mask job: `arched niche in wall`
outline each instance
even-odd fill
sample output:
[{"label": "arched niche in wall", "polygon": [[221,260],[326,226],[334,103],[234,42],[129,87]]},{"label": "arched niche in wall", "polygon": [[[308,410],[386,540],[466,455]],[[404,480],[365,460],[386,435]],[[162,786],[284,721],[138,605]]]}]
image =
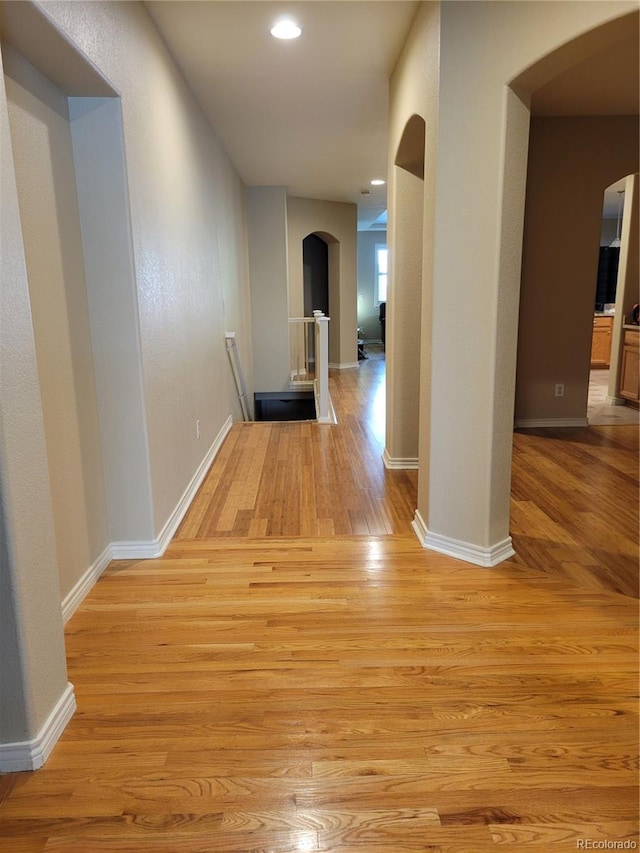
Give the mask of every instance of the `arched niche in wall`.
[{"label": "arched niche in wall", "polygon": [[386,312],[387,351],[387,420],[385,462],[390,468],[417,468],[420,409],[420,361],[421,341],[424,185],[424,171],[426,126],[423,118],[415,113],[406,123],[394,160],[393,181],[391,192],[390,228],[388,232],[390,273]]},{"label": "arched niche in wall", "polygon": [[414,114],[406,124],[397,152],[394,164],[419,178],[424,180],[424,166],[426,130],[425,121],[421,116]]}]

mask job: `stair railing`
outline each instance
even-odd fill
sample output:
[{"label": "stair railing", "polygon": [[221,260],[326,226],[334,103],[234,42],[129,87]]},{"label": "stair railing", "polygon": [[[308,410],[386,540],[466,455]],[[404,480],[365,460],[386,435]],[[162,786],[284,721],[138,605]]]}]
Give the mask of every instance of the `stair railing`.
[{"label": "stair railing", "polygon": [[317,421],[321,423],[334,423],[329,394],[329,351],[328,328],[329,318],[321,311],[313,311],[313,317],[297,317],[289,319],[290,369],[290,385],[297,388],[312,387],[314,391]]}]

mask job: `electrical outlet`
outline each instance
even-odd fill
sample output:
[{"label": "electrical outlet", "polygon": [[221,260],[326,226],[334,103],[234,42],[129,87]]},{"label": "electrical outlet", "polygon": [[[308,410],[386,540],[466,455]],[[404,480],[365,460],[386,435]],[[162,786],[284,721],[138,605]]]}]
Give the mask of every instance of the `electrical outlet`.
[{"label": "electrical outlet", "polygon": [[200,439],[200,420],[196,420],[196,439]]},{"label": "electrical outlet", "polygon": [[556,383],[555,386],[555,397],[564,397],[565,389],[564,383]]}]

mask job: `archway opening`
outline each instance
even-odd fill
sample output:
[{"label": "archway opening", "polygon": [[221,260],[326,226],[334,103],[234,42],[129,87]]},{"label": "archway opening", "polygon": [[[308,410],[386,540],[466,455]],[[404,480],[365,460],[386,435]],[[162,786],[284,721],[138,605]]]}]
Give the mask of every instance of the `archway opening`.
[{"label": "archway opening", "polygon": [[[330,318],[329,329],[329,359],[331,364],[338,363],[340,359],[340,330],[341,326],[340,297],[340,243],[332,234],[322,231],[309,233],[302,241],[303,269],[303,303],[305,316],[311,316],[314,310],[320,310]],[[314,348],[311,341],[309,347]]]},{"label": "archway opening", "polygon": [[[562,69],[530,94],[531,113],[523,237],[515,406],[515,422],[518,427],[586,426],[590,367],[595,328],[605,304],[594,305],[601,241],[603,192],[620,177],[638,171],[638,75],[630,70],[638,65],[637,14],[617,22],[618,39],[603,48],[601,40],[610,36],[611,23],[583,35],[553,53],[554,64]],[[611,82],[617,92],[613,103],[604,100],[590,82],[596,77]],[[613,333],[613,311],[602,323]],[[534,69],[524,74],[527,79],[538,79]],[[550,57],[541,60],[541,67],[550,68]],[[578,54],[580,62],[561,65]]]},{"label": "archway opening", "polygon": [[327,242],[314,232],[303,239],[303,277],[304,299],[304,316],[311,316],[314,310],[320,310],[329,316],[329,248]]}]

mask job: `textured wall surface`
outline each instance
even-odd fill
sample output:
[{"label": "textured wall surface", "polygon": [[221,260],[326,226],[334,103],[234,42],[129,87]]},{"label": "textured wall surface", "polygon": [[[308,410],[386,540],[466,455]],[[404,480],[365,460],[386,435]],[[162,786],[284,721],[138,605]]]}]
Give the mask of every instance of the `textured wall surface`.
[{"label": "textured wall surface", "polygon": [[[439,3],[426,3],[421,6],[408,39],[390,80],[390,106],[388,176],[388,234],[390,269],[390,293],[387,305],[387,331],[393,323],[395,283],[403,280],[405,263],[415,266],[415,255],[420,254],[422,280],[420,289],[419,330],[417,337],[396,334],[394,341],[387,340],[387,391],[386,452],[391,457],[398,456],[408,420],[418,412],[418,423],[410,427],[418,437],[418,455],[420,462],[418,489],[418,505],[426,520],[428,516],[431,392],[431,352],[435,186],[435,165],[438,124],[440,18]],[[402,193],[396,179],[404,173],[395,164],[398,151],[409,122],[414,121],[419,116],[425,124],[424,168],[422,210],[422,235],[413,251],[413,261],[397,251],[395,234],[398,222],[404,216],[402,207],[411,197]],[[402,397],[403,405],[393,401],[394,388],[402,383],[400,364],[412,359],[419,362],[419,386],[410,390],[418,396],[417,404],[407,392]],[[419,180],[414,176],[406,174],[407,179]]]},{"label": "textured wall surface", "polygon": [[[2,226],[0,369],[2,428],[0,475],[3,538],[0,607],[0,645],[3,649],[0,742],[9,743],[34,737],[67,687],[55,545],[66,550],[61,574],[66,591],[106,541],[105,511],[93,511],[104,498],[96,440],[96,398],[92,374],[94,358],[101,358],[101,376],[121,370],[118,333],[113,335],[110,352],[103,335],[98,353],[88,330],[89,309],[77,236],[78,213],[69,207],[75,191],[70,157],[68,112],[64,96],[47,83],[37,105],[12,83],[12,115],[21,143],[14,153],[8,134],[8,109],[3,85],[0,91]],[[92,96],[91,81],[106,78],[95,95],[118,94],[122,120],[116,131],[125,162],[113,179],[130,214],[127,256],[134,268],[128,296],[136,296],[131,309],[137,336],[128,328],[128,352],[138,361],[129,365],[140,386],[140,410],[120,420],[124,430],[135,424],[143,474],[150,484],[137,520],[126,535],[144,541],[159,534],[230,415],[239,413],[226,353],[224,331],[237,331],[250,385],[252,360],[244,186],[179,73],[141,3],[50,3],[36,7],[63,35],[46,54],[50,79],[64,80],[70,52],[81,59],[71,63],[77,71],[92,62],[89,84],[70,94]],[[54,475],[50,483],[44,428],[60,417],[60,407],[73,408],[76,427],[47,449],[69,462],[73,499],[82,502],[82,511],[63,495]],[[39,348],[44,339],[37,316],[40,311],[60,331],[60,340],[52,340],[59,363],[36,365],[34,327]],[[16,172],[22,183],[38,179],[44,188],[40,205],[33,203],[34,190],[21,188],[23,227],[17,205]],[[26,271],[35,280],[44,269],[51,274],[51,286],[30,297]],[[39,52],[32,39],[30,61],[37,64]],[[50,366],[65,393],[54,391]],[[16,4],[12,20],[19,25],[21,4]],[[84,198],[81,212],[91,211],[91,199]],[[117,264],[110,265],[108,274],[119,275]],[[85,167],[92,153],[85,148]]]},{"label": "textured wall surface", "polygon": [[75,176],[66,96],[21,56],[5,48],[6,83],[24,244],[25,249],[48,453],[61,593],[63,598],[109,543],[101,444]]},{"label": "textured wall surface", "polygon": [[109,538],[111,542],[154,540],[153,506],[141,352],[140,330],[123,141],[120,98],[106,98],[71,98],[69,103],[78,199],[81,219],[88,304],[90,318],[109,520]]},{"label": "textured wall surface", "polygon": [[423,241],[424,180],[397,166],[394,166],[394,195],[396,203],[390,230],[393,236],[393,256],[395,260],[390,286],[390,302],[386,329],[389,346],[394,355],[393,364],[387,386],[388,417],[392,420],[393,426],[386,443],[386,450],[391,460],[412,460],[414,465],[418,457],[419,449],[421,345],[421,314],[423,275]]},{"label": "textured wall surface", "polygon": [[[185,84],[141,3],[46,3],[46,11],[120,93],[137,289],[145,402],[153,496],[153,513],[156,534],[162,529],[202,459],[237,404],[223,339],[225,331],[237,331],[250,383],[251,352],[246,232],[243,210],[244,187],[228,157]],[[196,436],[196,420],[200,420],[200,440]]]},{"label": "textured wall surface", "polygon": [[247,191],[247,219],[248,223],[253,347],[255,357],[254,378],[256,391],[278,391],[289,387],[289,346],[287,281],[288,275],[286,244],[287,214],[286,188],[282,187],[249,187]]},{"label": "textured wall surface", "polygon": [[2,190],[2,215],[0,219],[0,432],[0,647],[0,743],[15,743],[34,737],[66,687],[66,670],[53,518],[45,436],[17,195],[4,82],[0,75],[0,186]]}]

